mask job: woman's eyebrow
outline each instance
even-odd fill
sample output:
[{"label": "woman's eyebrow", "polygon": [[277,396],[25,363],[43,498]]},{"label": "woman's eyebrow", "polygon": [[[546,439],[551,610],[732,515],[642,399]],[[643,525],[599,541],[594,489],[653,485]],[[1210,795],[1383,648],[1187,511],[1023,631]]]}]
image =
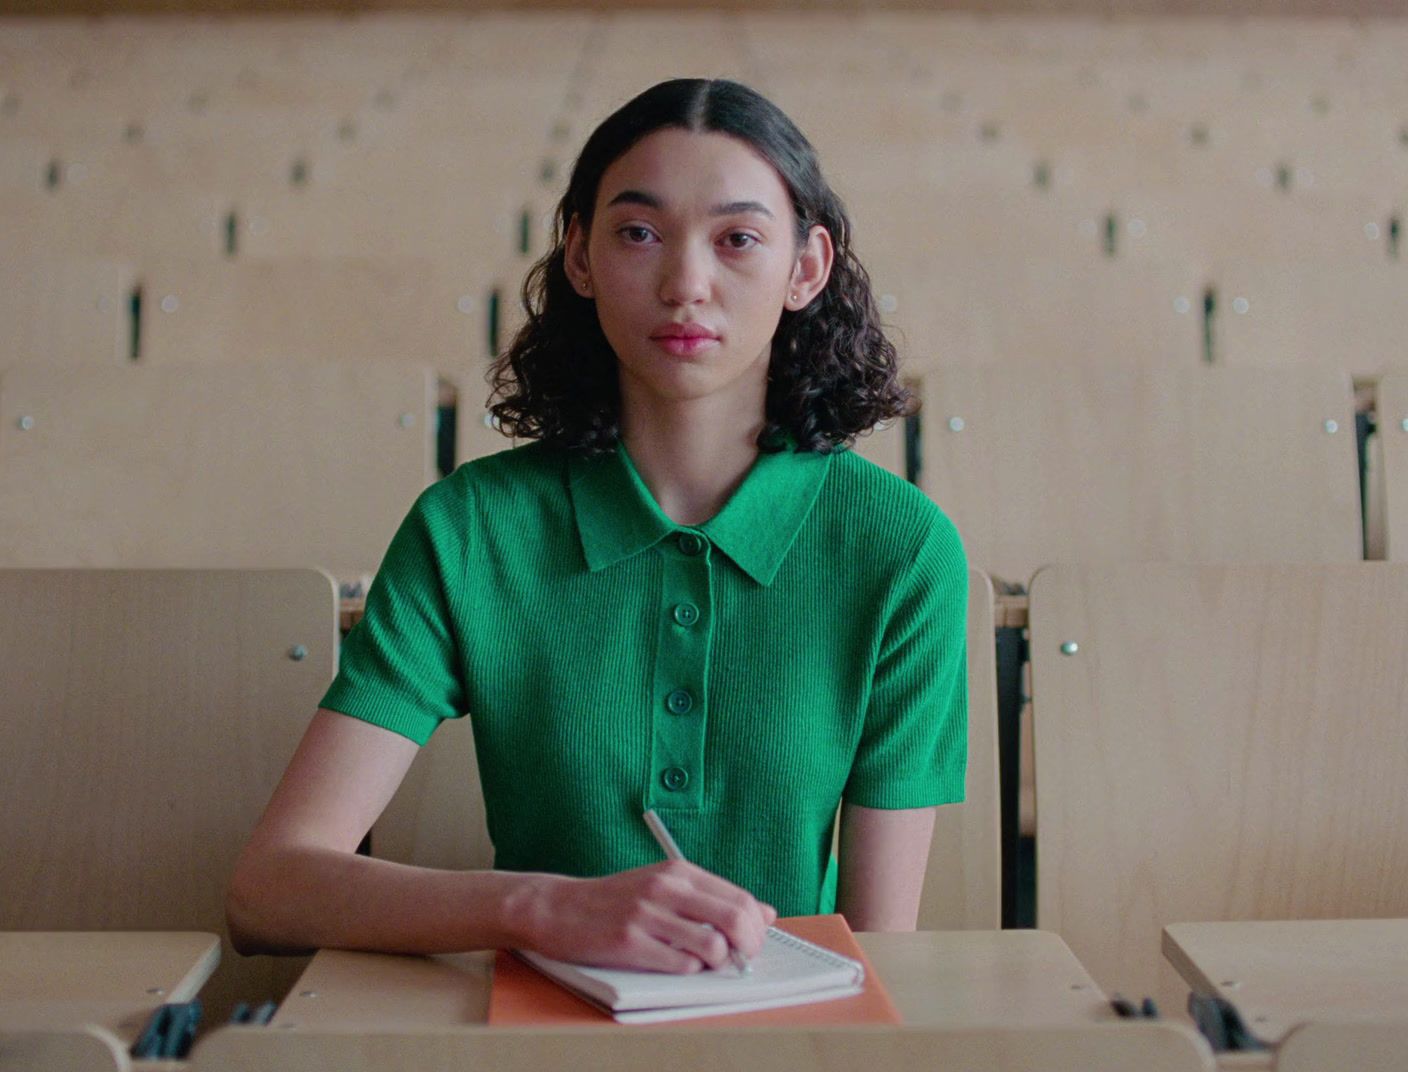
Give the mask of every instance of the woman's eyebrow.
[{"label": "woman's eyebrow", "polygon": [[611,207],[621,204],[633,204],[655,209],[663,209],[663,201],[655,195],[638,190],[628,189],[618,194],[609,201],[607,207]]},{"label": "woman's eyebrow", "polygon": [[713,206],[710,210],[711,216],[723,216],[750,213],[760,214],[770,218],[775,218],[774,213],[759,201],[736,201]]},{"label": "woman's eyebrow", "polygon": [[[713,205],[708,212],[712,216],[724,216],[748,213],[756,213],[775,220],[775,214],[761,202],[749,200],[743,200]],[[628,189],[619,193],[609,201],[607,207],[629,204],[642,206],[658,210],[664,209],[664,201],[656,195],[640,190]]]}]

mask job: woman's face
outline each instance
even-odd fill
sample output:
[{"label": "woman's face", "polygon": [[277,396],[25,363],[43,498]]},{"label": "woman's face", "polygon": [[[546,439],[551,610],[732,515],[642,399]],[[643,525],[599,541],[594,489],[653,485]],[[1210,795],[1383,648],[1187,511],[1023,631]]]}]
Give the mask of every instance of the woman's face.
[{"label": "woman's face", "polygon": [[659,399],[686,401],[765,382],[772,339],[784,308],[801,309],[824,287],[831,261],[831,245],[824,228],[815,227],[799,249],[789,194],[779,174],[746,143],[723,134],[664,129],[645,137],[606,169],[600,185],[589,236],[574,219],[568,234],[567,269],[574,287],[594,299],[601,326],[620,363],[623,400],[643,393]]}]

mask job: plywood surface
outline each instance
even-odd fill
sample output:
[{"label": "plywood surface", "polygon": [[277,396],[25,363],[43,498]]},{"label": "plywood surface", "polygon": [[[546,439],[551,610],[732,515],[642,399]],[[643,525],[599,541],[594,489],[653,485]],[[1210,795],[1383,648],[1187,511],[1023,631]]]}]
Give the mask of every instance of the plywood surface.
[{"label": "plywood surface", "polygon": [[[1105,997],[1062,940],[1053,934],[1033,931],[958,931],[902,934],[861,934],[857,936],[907,1023],[926,1027],[998,1024],[1034,1027],[1089,1023],[1110,1017]],[[404,957],[326,950],[318,953],[278,1012],[274,1023],[309,1029],[357,1026],[369,1029],[401,1029],[483,1022],[491,983],[492,953],[470,953],[431,957]]]},{"label": "plywood surface", "polygon": [[1159,369],[1104,365],[1035,367],[1027,364],[925,370],[921,486],[944,508],[963,535],[970,562],[994,575],[1021,582],[1048,563],[1146,559],[1181,561],[1349,561],[1362,555],[1352,396],[1347,375],[1308,369]]},{"label": "plywood surface", "polygon": [[1169,923],[1400,916],[1408,912],[1408,813],[1400,788],[1408,767],[1400,716],[1408,697],[1408,673],[1400,654],[1408,639],[1408,570],[1395,564],[1181,566],[1109,563],[1096,567],[1055,567],[1038,572],[1031,589],[1032,690],[1035,739],[1038,925],[1059,932],[1104,989],[1134,998],[1152,994],[1166,1009],[1181,1010],[1187,988],[1159,956],[1160,931]]},{"label": "plywood surface", "polygon": [[1190,923],[1171,924],[1164,929],[1163,953],[1195,992],[1220,996],[1236,1006],[1250,1030],[1265,1041],[1278,1044],[1301,1022],[1357,1018],[1393,1019],[1408,1005],[1408,978],[1403,969],[1408,960],[1408,918]]},{"label": "plywood surface", "polygon": [[78,932],[0,931],[0,1025],[13,1029],[38,1027],[75,1029],[87,1024],[98,1024],[116,1034],[127,1046],[134,1042],[151,1013],[163,1002],[184,1002],[195,998],[220,962],[220,937],[214,933],[135,931]]},{"label": "plywood surface", "polygon": [[226,363],[195,368],[11,368],[0,377],[0,489],[0,564],[14,566],[272,567],[316,566],[346,577],[374,572],[405,513],[430,479],[432,468],[434,377],[428,369],[403,364],[335,363]]},{"label": "plywood surface", "polygon": [[[0,791],[8,821],[0,829],[0,927],[8,930],[223,931],[225,887],[237,853],[252,830],[335,669],[336,596],[329,576],[306,570],[218,571],[0,570],[0,718],[15,761]],[[206,999],[212,1016],[237,1001],[281,997],[299,962],[236,957],[227,947]],[[180,976],[147,984],[179,989]]]}]

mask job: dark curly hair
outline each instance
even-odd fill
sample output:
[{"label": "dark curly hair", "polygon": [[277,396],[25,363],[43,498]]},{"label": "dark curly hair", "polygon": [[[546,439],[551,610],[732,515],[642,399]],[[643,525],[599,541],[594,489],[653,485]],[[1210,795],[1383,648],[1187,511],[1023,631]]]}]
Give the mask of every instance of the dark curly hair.
[{"label": "dark curly hair", "polygon": [[841,201],[822,177],[814,148],[781,110],[750,88],[728,80],[676,79],[649,88],[608,117],[590,136],[573,168],[568,188],[556,210],[551,251],[528,272],[521,295],[528,319],[490,369],[492,412],[504,434],[536,439],[592,455],[613,449],[619,436],[619,384],[616,357],[600,327],[594,303],[572,288],[565,270],[565,237],[573,216],[589,231],[601,178],[609,166],[645,136],[663,128],[722,133],[743,140],[774,166],[790,193],[799,245],[816,223],[829,231],[836,256],[826,289],[799,312],[784,311],[772,342],[764,426],[757,441],[761,450],[780,451],[790,436],[799,450],[825,452],[847,445],[882,421],[914,412],[915,400],[899,381],[895,348],[883,333],[867,274],[851,251],[851,225]]}]

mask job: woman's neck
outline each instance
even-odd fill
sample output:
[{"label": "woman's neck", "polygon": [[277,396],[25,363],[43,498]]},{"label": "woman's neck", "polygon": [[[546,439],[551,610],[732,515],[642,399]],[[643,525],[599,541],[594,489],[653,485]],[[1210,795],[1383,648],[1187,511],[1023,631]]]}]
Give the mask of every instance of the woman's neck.
[{"label": "woman's neck", "polygon": [[699,526],[719,512],[743,480],[758,455],[757,437],[763,427],[766,383],[745,387],[743,398],[738,392],[719,392],[700,399],[664,402],[656,398],[636,399],[622,377],[621,437],[636,469],[662,511],[677,524]]}]

